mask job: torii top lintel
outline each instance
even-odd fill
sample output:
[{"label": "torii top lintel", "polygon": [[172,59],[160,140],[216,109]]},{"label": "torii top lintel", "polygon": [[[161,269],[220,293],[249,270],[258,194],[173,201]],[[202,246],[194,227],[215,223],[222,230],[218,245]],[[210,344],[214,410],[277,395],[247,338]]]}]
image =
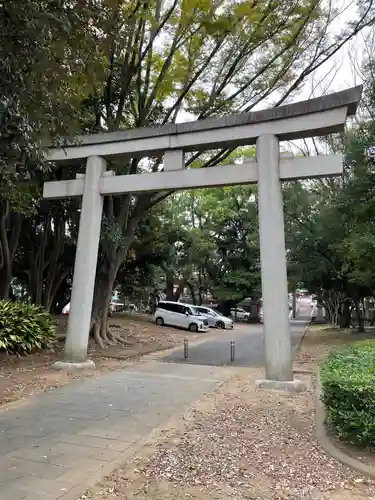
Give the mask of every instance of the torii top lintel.
[{"label": "torii top lintel", "polygon": [[274,134],[281,140],[288,140],[325,135],[343,130],[347,116],[355,114],[362,92],[362,86],[358,86],[316,98],[269,109],[195,121],[122,131],[81,136],[66,140],[62,147],[48,147],[47,158],[50,161],[73,163],[93,155],[109,158],[123,156],[145,156],[173,149],[181,149],[185,151],[199,151],[255,144],[257,137],[264,134]]}]

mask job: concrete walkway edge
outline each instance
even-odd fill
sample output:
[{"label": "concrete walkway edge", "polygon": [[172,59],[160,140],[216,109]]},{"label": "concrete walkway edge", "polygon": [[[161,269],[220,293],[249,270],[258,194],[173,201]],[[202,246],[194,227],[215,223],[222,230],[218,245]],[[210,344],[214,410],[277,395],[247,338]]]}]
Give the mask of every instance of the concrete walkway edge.
[{"label": "concrete walkway edge", "polygon": [[372,479],[375,479],[375,468],[367,465],[349,456],[344,452],[338,449],[331,441],[327,434],[325,426],[325,409],[321,399],[322,392],[319,369],[317,369],[316,376],[316,439],[325,452],[342,464]]}]

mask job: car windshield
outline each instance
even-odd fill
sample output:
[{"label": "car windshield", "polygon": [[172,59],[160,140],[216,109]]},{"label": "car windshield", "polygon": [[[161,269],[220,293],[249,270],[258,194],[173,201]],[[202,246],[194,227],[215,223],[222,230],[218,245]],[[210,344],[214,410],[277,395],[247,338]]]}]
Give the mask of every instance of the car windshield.
[{"label": "car windshield", "polygon": [[190,310],[191,308],[193,314],[196,315],[201,315],[202,313],[199,309],[194,307],[190,307]]},{"label": "car windshield", "polygon": [[191,307],[193,314],[200,315],[206,315],[215,316],[217,315],[213,310],[204,308],[195,307]]},{"label": "car windshield", "polygon": [[208,314],[212,315],[213,316],[220,316],[220,314],[215,311],[211,309],[208,309]]}]

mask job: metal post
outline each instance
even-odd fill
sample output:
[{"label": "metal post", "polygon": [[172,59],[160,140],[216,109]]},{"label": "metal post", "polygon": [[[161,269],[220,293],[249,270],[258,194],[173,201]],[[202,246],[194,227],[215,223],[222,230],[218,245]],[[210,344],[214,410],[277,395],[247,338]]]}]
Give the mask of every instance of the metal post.
[{"label": "metal post", "polygon": [[230,342],[230,362],[233,363],[234,363],[235,359],[235,342],[236,341],[232,340]]},{"label": "metal post", "polygon": [[296,319],[296,308],[297,310],[296,301],[296,293],[294,290],[293,294],[292,311],[292,318],[295,319]]},{"label": "metal post", "polygon": [[188,339],[184,339],[184,359],[188,360]]}]

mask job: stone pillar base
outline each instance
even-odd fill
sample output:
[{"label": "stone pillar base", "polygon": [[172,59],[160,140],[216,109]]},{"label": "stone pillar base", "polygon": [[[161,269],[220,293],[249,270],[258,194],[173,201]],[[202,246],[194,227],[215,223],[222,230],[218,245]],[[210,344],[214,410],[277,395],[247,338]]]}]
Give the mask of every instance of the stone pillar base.
[{"label": "stone pillar base", "polygon": [[63,371],[69,373],[71,373],[82,370],[87,370],[91,369],[92,370],[96,368],[94,361],[88,359],[88,360],[81,362],[77,362],[59,361],[55,362],[52,366],[55,370],[59,371]]},{"label": "stone pillar base", "polygon": [[306,385],[301,381],[297,379],[294,379],[290,381],[278,381],[274,380],[260,379],[261,380],[256,380],[255,384],[258,389],[280,391],[294,393],[302,392],[306,389]]}]

